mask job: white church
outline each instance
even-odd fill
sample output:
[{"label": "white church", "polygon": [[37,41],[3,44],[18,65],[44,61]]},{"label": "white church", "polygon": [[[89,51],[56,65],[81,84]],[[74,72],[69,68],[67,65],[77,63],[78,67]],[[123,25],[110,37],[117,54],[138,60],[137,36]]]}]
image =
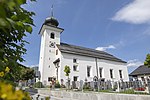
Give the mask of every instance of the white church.
[{"label": "white church", "polygon": [[59,82],[63,81],[65,84],[67,78],[65,75],[64,68],[66,65],[70,67],[70,72],[69,77],[71,81],[78,81],[83,80],[84,82],[85,78],[88,82],[93,81],[93,78],[96,77],[99,79],[103,79],[106,81],[108,80],[113,81],[118,81],[122,80],[127,81],[129,80],[127,68],[127,63],[124,61],[106,52],[102,51],[100,51],[84,47],[78,46],[73,45],[60,42],[61,34],[65,30],[59,27],[58,28],[59,22],[52,16],[53,17],[48,17],[43,24],[39,33],[41,35],[41,39],[40,56],[39,61],[40,81],[45,85],[50,85],[51,79],[58,80]]}]

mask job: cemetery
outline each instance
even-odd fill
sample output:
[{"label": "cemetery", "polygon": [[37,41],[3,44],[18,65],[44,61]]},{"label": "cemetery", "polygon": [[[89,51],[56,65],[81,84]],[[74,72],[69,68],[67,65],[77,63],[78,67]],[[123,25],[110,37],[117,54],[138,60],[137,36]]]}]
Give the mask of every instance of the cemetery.
[{"label": "cemetery", "polygon": [[110,100],[111,97],[111,100],[127,100],[125,99],[132,100],[149,100],[150,98],[150,80],[147,80],[147,84],[146,84],[139,80],[129,81],[127,82],[122,80],[117,82],[110,81],[106,81],[103,79],[98,79],[95,77],[94,76],[93,81],[89,82],[85,79],[84,81],[70,81],[70,80],[65,83],[60,83],[57,81],[56,83],[54,80],[53,84],[50,85],[52,86],[45,86],[41,84],[43,83],[37,83],[39,84],[38,88],[35,86],[34,86],[30,88],[27,88],[24,90],[32,94],[33,92],[34,94],[34,96],[31,95],[31,97],[36,98],[38,98],[42,100],[47,100],[44,98],[50,97],[51,100]]},{"label": "cemetery", "polygon": [[[150,92],[150,80],[147,80],[147,83],[143,83],[141,80],[127,81],[129,82],[125,81],[122,80],[117,82],[111,81],[106,81],[103,79],[98,79],[95,77],[94,76],[93,81],[89,82],[85,79],[83,82],[83,80],[79,81],[75,81],[69,82],[71,81],[66,82],[66,84],[65,85],[61,83],[60,82],[60,87],[56,87],[59,88],[61,89],[59,90],[64,90],[64,89],[68,90],[79,91],[87,91],[104,92],[108,92],[112,93],[114,92],[118,93],[121,92],[119,93],[135,94],[149,94]],[[58,82],[57,85],[59,84]],[[50,86],[53,87],[55,86]],[[66,86],[65,88],[63,87]],[[54,83],[53,85],[55,85]]]}]

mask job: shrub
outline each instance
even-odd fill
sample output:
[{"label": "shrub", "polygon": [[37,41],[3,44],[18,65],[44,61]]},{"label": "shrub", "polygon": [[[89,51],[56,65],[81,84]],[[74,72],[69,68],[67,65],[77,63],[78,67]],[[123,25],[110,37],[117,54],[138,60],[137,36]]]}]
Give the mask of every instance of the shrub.
[{"label": "shrub", "polygon": [[43,88],[44,87],[42,83],[43,82],[36,82],[34,85],[35,88]]},{"label": "shrub", "polygon": [[84,89],[91,89],[88,85],[84,85],[83,88]]},{"label": "shrub", "polygon": [[83,84],[83,89],[88,91],[92,91],[92,89],[89,84],[85,82],[84,86]]},{"label": "shrub", "polygon": [[45,97],[45,100],[50,100],[50,97]]},{"label": "shrub", "polygon": [[55,85],[55,88],[60,88],[61,87],[58,81],[57,81]]}]

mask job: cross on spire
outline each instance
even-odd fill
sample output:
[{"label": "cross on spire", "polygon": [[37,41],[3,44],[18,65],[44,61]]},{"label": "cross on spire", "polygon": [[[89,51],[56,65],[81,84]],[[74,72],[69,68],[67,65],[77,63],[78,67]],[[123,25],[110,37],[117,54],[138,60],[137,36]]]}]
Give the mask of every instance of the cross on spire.
[{"label": "cross on spire", "polygon": [[51,10],[51,17],[55,16],[54,15],[53,10],[53,5],[52,3]]}]

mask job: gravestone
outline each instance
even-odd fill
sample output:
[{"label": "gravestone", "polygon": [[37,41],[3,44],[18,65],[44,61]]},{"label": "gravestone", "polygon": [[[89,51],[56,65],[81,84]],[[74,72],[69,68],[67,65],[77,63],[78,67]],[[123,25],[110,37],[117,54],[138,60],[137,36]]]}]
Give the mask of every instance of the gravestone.
[{"label": "gravestone", "polygon": [[67,79],[66,84],[66,89],[70,89],[70,79]]},{"label": "gravestone", "polygon": [[65,80],[61,79],[61,85],[64,85],[64,81]]},{"label": "gravestone", "polygon": [[120,82],[118,80],[117,84],[117,88],[116,91],[119,92],[120,92]]},{"label": "gravestone", "polygon": [[79,89],[82,90],[83,90],[83,80],[80,80],[80,85]]},{"label": "gravestone", "polygon": [[102,88],[101,79],[99,79],[97,83],[98,85],[98,90],[102,90]]},{"label": "gravestone", "polygon": [[94,89],[97,89],[98,87],[98,79],[95,75],[93,79],[94,83]]},{"label": "gravestone", "polygon": [[109,79],[106,83],[107,90],[108,89],[112,89],[112,85],[110,80]]},{"label": "gravestone", "polygon": [[72,89],[76,89],[76,85],[75,81],[72,81]]},{"label": "gravestone", "polygon": [[77,88],[79,89],[80,83],[79,85],[79,81],[75,81],[76,87]]},{"label": "gravestone", "polygon": [[90,83],[90,87],[93,88],[94,88],[94,82],[92,80]]},{"label": "gravestone", "polygon": [[150,80],[147,81],[148,85],[147,83],[148,89],[149,95],[150,93]]}]

